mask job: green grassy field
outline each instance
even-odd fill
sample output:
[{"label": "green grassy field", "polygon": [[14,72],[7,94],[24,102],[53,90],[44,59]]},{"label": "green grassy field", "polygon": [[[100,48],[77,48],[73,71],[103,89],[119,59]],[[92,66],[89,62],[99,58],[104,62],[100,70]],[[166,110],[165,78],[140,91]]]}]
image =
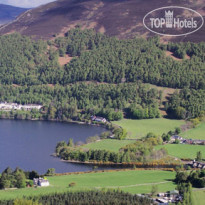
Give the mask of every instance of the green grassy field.
[{"label": "green grassy field", "polygon": [[204,122],[200,124],[195,128],[194,128],[182,133],[181,136],[185,138],[192,139],[198,139],[205,140],[205,122]]},{"label": "green grassy field", "polygon": [[168,144],[166,145],[162,145],[155,147],[158,149],[164,147],[168,150],[168,154],[172,156],[174,156],[180,158],[187,158],[194,159],[196,158],[196,154],[199,150],[200,151],[202,152],[202,156],[205,160],[205,146],[201,145],[194,145],[178,144]]},{"label": "green grassy field", "polygon": [[152,132],[158,135],[162,135],[163,133],[167,133],[168,131],[173,130],[177,127],[179,127],[184,124],[185,124],[185,121],[181,120],[173,120],[162,118],[158,118],[160,119],[154,119],[136,120],[124,119],[120,121],[114,121],[113,123],[118,125],[124,128],[128,131],[129,138],[139,138],[145,136],[147,133]]},{"label": "green grassy field", "polygon": [[120,140],[110,139],[106,139],[104,140],[99,141],[92,143],[81,146],[84,148],[94,149],[107,150],[116,152],[119,151],[120,148],[128,144],[133,143],[137,140]]},{"label": "green grassy field", "polygon": [[205,190],[194,190],[193,193],[194,205],[204,205],[205,203]]},{"label": "green grassy field", "polygon": [[[157,184],[159,192],[164,191],[173,190],[176,185],[170,180],[173,180],[175,176],[175,172],[162,171],[158,170],[131,170],[129,171],[108,172],[100,173],[94,173],[74,175],[60,176],[48,177],[50,184],[50,186],[46,188],[29,188],[13,190],[0,191],[0,199],[11,199],[19,197],[26,196],[42,195],[55,192],[74,191],[80,190],[97,189],[106,188],[121,189],[126,192],[135,193],[149,193],[153,184]],[[75,182],[76,186],[71,188],[67,187],[71,182]]]}]

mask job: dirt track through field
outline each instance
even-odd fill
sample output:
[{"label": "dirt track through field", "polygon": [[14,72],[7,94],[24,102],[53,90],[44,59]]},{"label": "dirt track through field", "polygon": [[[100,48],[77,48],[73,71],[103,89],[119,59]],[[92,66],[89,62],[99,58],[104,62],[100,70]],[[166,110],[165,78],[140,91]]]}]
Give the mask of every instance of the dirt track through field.
[{"label": "dirt track through field", "polygon": [[99,189],[100,188],[124,188],[135,187],[140,186],[155,185],[168,183],[171,181],[164,181],[162,182],[152,183],[138,184],[133,185],[119,186],[113,186],[99,187],[94,187]]}]

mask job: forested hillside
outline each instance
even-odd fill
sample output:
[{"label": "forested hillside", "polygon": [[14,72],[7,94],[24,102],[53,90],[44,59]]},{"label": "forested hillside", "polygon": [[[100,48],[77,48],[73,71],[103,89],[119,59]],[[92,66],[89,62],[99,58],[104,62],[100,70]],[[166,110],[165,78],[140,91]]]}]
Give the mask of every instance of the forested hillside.
[{"label": "forested hillside", "polygon": [[[27,85],[51,83],[64,85],[78,81],[88,81],[95,80],[99,82],[117,83],[124,82],[137,82],[138,80],[157,85],[176,88],[182,88],[187,87],[197,89],[205,89],[205,84],[204,80],[205,74],[205,43],[196,44],[190,43],[178,44],[160,45],[158,38],[151,38],[148,40],[137,38],[130,40],[119,40],[115,38],[110,38],[98,33],[96,33],[92,30],[82,30],[78,28],[68,32],[66,37],[57,38],[54,42],[49,42],[50,48],[46,42],[40,41],[35,42],[28,38],[16,34],[0,37],[0,41],[1,75],[0,79],[2,84],[10,84]],[[178,57],[184,57],[184,54],[188,54],[192,58],[188,60],[176,61],[171,58],[166,57],[165,51],[170,50]],[[74,57],[70,63],[63,68],[58,63],[58,56],[63,56],[69,54]]]},{"label": "forested hillside", "polygon": [[[60,55],[67,53],[73,56],[79,56],[79,58],[74,58],[66,67],[63,83],[68,83],[77,81],[92,80],[96,80],[100,82],[119,83],[124,79],[128,82],[135,82],[139,80],[157,85],[178,88],[188,87],[197,89],[205,87],[204,80],[205,73],[204,60],[204,53],[205,47],[204,43],[196,44],[191,43],[181,44],[160,45],[158,38],[151,38],[148,40],[137,38],[130,40],[119,40],[115,38],[109,38],[101,34],[95,34],[91,31],[82,31],[78,29],[67,32],[67,37],[63,38],[59,38],[55,41],[60,49]],[[188,54],[191,58],[190,60],[178,61],[166,57],[165,52],[167,50],[171,50],[176,55],[183,58],[184,54]],[[89,50],[91,52],[82,52]]]},{"label": "forested hillside", "polygon": [[[181,107],[186,111],[191,113],[190,117],[196,117],[204,110],[205,68],[205,44],[186,43],[162,45],[157,37],[151,38],[147,40],[139,38],[127,40],[122,40],[112,37],[108,37],[93,30],[83,30],[76,28],[67,33],[65,37],[61,37],[57,38],[53,41],[34,41],[27,37],[15,34],[0,37],[0,100],[25,104],[32,103],[42,104],[46,106],[44,112],[49,112],[51,106],[52,114],[49,118],[63,119],[63,113],[71,113],[64,118],[75,118],[80,113],[88,117],[93,114],[98,114],[112,120],[122,119],[123,113],[128,117],[137,119],[148,118],[154,118],[160,116],[158,108],[161,102],[161,93],[157,90],[143,84],[147,83],[174,88],[182,88],[181,94],[176,94],[171,98],[166,106],[167,111],[175,111],[177,107]],[[59,63],[59,58],[68,56],[73,59],[62,67]],[[172,53],[178,60],[165,56],[168,51]],[[66,112],[72,107],[73,112]],[[189,55],[189,59],[184,57]],[[121,112],[117,114],[114,112]]]},{"label": "forested hillside", "polygon": [[60,79],[57,72],[60,72],[60,67],[57,62],[57,56],[54,56],[51,50],[47,50],[47,43],[42,41],[32,41],[29,37],[24,37],[18,34],[12,34],[14,35],[0,36],[0,57],[1,61],[0,66],[0,80],[1,84],[9,84],[26,85],[30,85],[48,83],[57,83]]}]

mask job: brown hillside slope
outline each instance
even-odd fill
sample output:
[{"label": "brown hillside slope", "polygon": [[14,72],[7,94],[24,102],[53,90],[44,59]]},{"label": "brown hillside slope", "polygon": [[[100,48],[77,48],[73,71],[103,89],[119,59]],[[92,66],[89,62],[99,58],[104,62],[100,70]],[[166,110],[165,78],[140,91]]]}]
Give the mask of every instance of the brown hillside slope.
[{"label": "brown hillside slope", "polygon": [[[164,6],[168,6],[172,5],[183,6],[194,9],[205,15],[205,4],[203,0],[126,0],[58,0],[58,1],[50,3],[26,12],[15,21],[7,26],[0,28],[0,34],[5,34],[17,31],[23,34],[37,38],[50,39],[54,36],[62,36],[69,29],[79,25],[85,28],[95,28],[97,31],[105,33],[111,36],[117,36],[120,38],[130,38],[136,35],[140,35],[146,37],[153,35],[143,25],[143,18],[145,14],[154,9]],[[189,35],[186,37],[178,37],[175,39],[164,38],[161,40],[186,41],[190,41],[197,42],[205,40],[205,25],[203,28],[193,34]]]}]

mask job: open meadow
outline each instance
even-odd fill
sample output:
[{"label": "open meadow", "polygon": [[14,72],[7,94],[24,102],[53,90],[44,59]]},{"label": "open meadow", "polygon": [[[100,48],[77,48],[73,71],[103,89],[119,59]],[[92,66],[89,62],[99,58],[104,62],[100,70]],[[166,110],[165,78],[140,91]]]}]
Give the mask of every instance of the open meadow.
[{"label": "open meadow", "polygon": [[205,140],[205,122],[202,122],[204,123],[199,124],[196,128],[190,129],[182,133],[181,134],[182,137],[190,139],[196,139]]},{"label": "open meadow", "polygon": [[118,152],[121,147],[122,149],[122,147],[127,145],[128,144],[133,143],[137,140],[121,140],[109,139],[105,139],[103,140],[87,144],[82,146],[84,148],[86,148],[96,150],[107,150],[115,152]]},{"label": "open meadow", "polygon": [[167,149],[169,155],[172,156],[179,158],[188,159],[195,159],[196,157],[197,152],[200,151],[202,152],[202,156],[204,160],[205,158],[205,146],[201,145],[195,145],[179,144],[165,144],[167,145],[162,145],[156,146],[156,149],[159,149],[163,147]]},{"label": "open meadow", "polygon": [[181,125],[185,124],[185,121],[181,120],[172,120],[163,118],[160,118],[156,119],[152,119],[138,120],[124,119],[120,121],[114,121],[113,123],[118,125],[126,129],[128,133],[128,138],[139,138],[144,137],[147,133],[152,132],[158,135],[161,135],[170,131],[171,130],[175,130],[176,127],[180,127]]},{"label": "open meadow", "polygon": [[205,201],[205,190],[195,189],[193,191],[193,196],[194,204],[197,205],[204,205]]},{"label": "open meadow", "polygon": [[[100,172],[96,173],[76,174],[69,175],[48,177],[50,183],[50,187],[38,188],[28,188],[12,190],[0,190],[0,199],[13,199],[18,197],[40,195],[44,195],[49,193],[71,191],[86,190],[107,188],[118,189],[118,188],[126,192],[134,193],[150,193],[153,184],[156,184],[158,187],[158,191],[162,192],[163,191],[173,190],[176,186],[172,181],[175,176],[175,172],[156,170],[130,170],[126,171],[122,171]],[[76,186],[69,188],[69,183],[76,182]]]}]

